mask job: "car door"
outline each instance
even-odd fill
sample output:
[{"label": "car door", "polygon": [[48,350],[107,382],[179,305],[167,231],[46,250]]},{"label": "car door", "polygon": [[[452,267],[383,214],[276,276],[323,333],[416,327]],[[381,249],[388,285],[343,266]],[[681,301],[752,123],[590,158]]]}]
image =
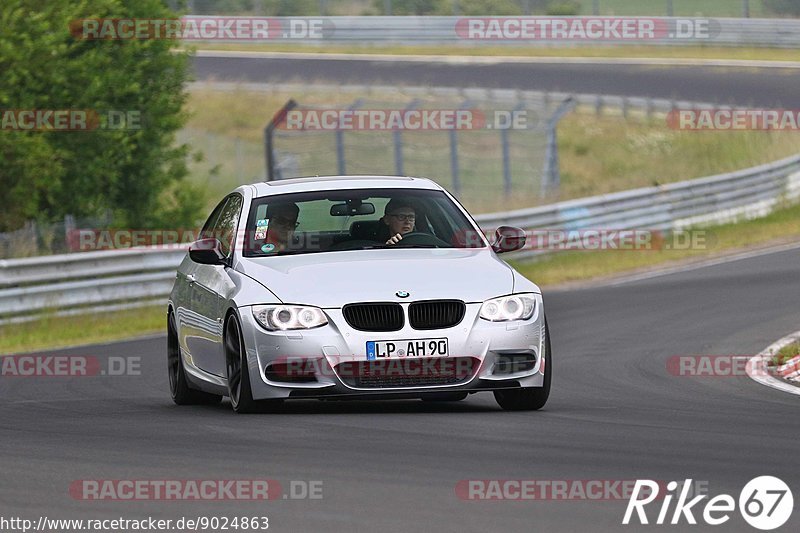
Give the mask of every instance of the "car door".
[{"label": "car door", "polygon": [[[225,376],[224,354],[222,344],[223,316],[226,296],[234,286],[228,275],[228,267],[224,265],[204,265],[194,263],[189,277],[190,313],[192,318],[190,328],[192,335],[186,337],[187,346],[194,365],[204,371],[217,376]],[[214,237],[220,240],[221,248],[227,259],[232,257],[234,239],[243,204],[243,198],[238,194],[232,194],[222,203],[219,215],[208,228],[204,228],[201,237]]]},{"label": "car door", "polygon": [[[177,273],[176,289],[174,292],[178,332],[182,350],[190,362],[195,366],[195,359],[202,351],[202,345],[209,341],[207,332],[208,328],[204,323],[202,316],[197,309],[198,299],[195,293],[195,285],[197,269],[200,265],[192,261],[187,255]],[[228,201],[226,196],[215,208],[204,224],[198,238],[214,237],[215,227]]]}]

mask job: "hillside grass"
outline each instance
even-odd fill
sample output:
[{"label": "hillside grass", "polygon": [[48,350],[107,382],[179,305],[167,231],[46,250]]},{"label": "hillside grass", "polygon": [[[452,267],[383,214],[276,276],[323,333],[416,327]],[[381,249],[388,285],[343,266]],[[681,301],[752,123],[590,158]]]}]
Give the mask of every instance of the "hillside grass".
[{"label": "hillside grass", "polygon": [[[527,176],[539,175],[543,161],[530,157],[531,145],[544,142],[544,135],[514,131],[510,132],[513,185],[511,197],[504,195],[498,133],[485,130],[459,134],[462,201],[474,213],[521,208],[593,195],[673,182],[731,171],[773,161],[800,152],[800,134],[789,131],[688,132],[670,129],[664,117],[626,119],[611,110],[599,116],[589,109],[580,109],[565,116],[559,124],[558,137],[562,187],[557,193],[540,198],[538,185]],[[209,211],[220,197],[239,185],[263,180],[265,173],[263,129],[273,115],[292,97],[306,106],[348,107],[358,96],[380,102],[382,107],[402,108],[412,98],[402,92],[358,94],[317,89],[311,84],[301,93],[274,90],[257,92],[241,88],[230,91],[199,87],[190,93],[188,108],[192,116],[180,139],[205,153],[205,160],[191,163],[192,178],[209,192]],[[405,134],[405,174],[428,176],[452,190],[448,133],[444,132]],[[393,150],[390,133],[345,133],[348,173],[382,173],[393,166]],[[334,134],[296,134],[289,144],[283,139],[284,148],[292,149],[305,168],[319,169],[315,173],[336,174]],[[456,108],[459,102],[440,102],[439,107]]]},{"label": "hillside grass", "polygon": [[139,336],[164,332],[166,321],[166,306],[150,306],[130,310],[59,317],[52,315],[43,315],[33,321],[10,325],[0,326],[0,355],[8,355],[40,350],[87,344],[94,344]]}]

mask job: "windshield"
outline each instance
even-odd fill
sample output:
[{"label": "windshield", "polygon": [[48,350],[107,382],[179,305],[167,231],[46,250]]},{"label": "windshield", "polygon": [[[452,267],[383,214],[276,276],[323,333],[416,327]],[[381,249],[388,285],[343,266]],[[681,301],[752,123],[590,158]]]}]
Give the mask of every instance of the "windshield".
[{"label": "windshield", "polygon": [[485,240],[462,212],[444,192],[435,190],[407,189],[360,189],[296,193],[258,198],[253,201],[249,212],[245,234],[243,256],[254,257],[352,250],[402,248],[478,248],[486,246]]}]

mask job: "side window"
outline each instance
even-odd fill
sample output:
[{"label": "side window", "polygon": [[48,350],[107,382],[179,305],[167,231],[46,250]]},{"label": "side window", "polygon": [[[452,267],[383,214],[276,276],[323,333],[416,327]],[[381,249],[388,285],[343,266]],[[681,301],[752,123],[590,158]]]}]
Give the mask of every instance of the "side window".
[{"label": "side window", "polygon": [[220,202],[212,212],[203,226],[200,234],[199,239],[214,237],[216,236],[214,233],[214,229],[221,213],[229,198],[225,198]]},{"label": "side window", "polygon": [[222,251],[228,258],[231,254],[236,235],[238,222],[241,215],[243,200],[241,196],[237,195],[230,196],[221,213],[214,227],[214,233],[221,243]]}]

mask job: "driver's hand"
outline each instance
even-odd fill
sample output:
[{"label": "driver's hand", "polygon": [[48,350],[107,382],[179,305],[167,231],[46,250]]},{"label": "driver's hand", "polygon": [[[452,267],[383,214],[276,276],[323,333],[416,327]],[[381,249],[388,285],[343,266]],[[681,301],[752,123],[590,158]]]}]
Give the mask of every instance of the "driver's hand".
[{"label": "driver's hand", "polygon": [[393,245],[398,243],[403,238],[401,234],[399,233],[387,240],[386,245]]}]

